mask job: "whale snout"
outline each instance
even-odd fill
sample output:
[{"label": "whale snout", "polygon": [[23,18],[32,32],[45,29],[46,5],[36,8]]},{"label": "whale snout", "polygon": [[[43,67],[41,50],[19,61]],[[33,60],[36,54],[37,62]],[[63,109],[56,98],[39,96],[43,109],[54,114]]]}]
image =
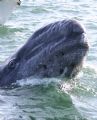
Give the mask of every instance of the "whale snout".
[{"label": "whale snout", "polygon": [[77,33],[80,34],[85,33],[85,29],[83,25],[79,24],[79,22],[78,22],[74,20],[74,22],[72,19],[72,31],[73,33]]},{"label": "whale snout", "polygon": [[67,26],[69,33],[68,31],[67,39],[69,39],[68,43],[69,41],[70,43],[72,40],[72,45],[76,43],[76,44],[80,45],[79,44],[83,46],[84,50],[85,49],[85,47],[87,52],[89,48],[88,41],[86,33],[86,31],[83,25],[81,25],[78,21],[74,20],[70,20],[68,24],[68,28]]},{"label": "whale snout", "polygon": [[[60,72],[61,70],[61,73],[59,72],[61,74],[65,77],[70,78],[74,77],[79,73],[83,66],[83,63],[89,49],[88,40],[87,41],[86,31],[84,27],[78,22],[74,20],[69,20],[71,21],[66,22],[66,27],[65,29],[67,34],[64,39],[61,39],[61,43],[60,41],[58,45],[57,43],[57,47],[55,47],[54,46],[53,51],[58,52],[57,54],[62,55],[58,58],[61,59],[62,59],[60,64],[58,65],[61,66],[59,70]],[[56,59],[58,59],[57,57]]]}]

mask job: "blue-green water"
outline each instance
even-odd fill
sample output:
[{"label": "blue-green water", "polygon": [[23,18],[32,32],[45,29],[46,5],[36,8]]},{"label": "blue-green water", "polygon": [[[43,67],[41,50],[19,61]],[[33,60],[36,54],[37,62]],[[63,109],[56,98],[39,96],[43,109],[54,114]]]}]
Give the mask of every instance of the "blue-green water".
[{"label": "blue-green water", "polygon": [[4,26],[0,26],[0,64],[11,55],[21,46],[22,46],[32,33],[40,27],[45,25],[54,21],[61,20],[67,18],[74,18],[80,21],[85,26],[90,46],[90,50],[87,58],[83,68],[80,74],[76,80],[67,81],[58,79],[34,79],[33,77],[20,81],[19,83],[21,87],[13,89],[0,89],[0,120],[97,120],[97,74],[96,70],[97,66],[97,53],[96,55],[97,47],[97,1],[95,0],[39,0],[23,0],[21,6],[14,11],[7,22]]}]

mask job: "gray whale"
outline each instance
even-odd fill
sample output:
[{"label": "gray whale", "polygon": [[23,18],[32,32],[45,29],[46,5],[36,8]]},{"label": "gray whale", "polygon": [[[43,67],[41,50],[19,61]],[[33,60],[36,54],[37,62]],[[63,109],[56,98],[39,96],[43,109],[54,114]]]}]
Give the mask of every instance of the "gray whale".
[{"label": "gray whale", "polygon": [[89,48],[87,40],[85,35],[85,31],[78,21],[74,20],[65,20],[61,21],[58,21],[54,23],[52,23],[36,31],[21,48],[6,61],[5,61],[3,65],[0,66],[0,86],[10,86],[11,84],[16,82],[16,80],[18,80],[32,76],[41,78],[54,77],[58,77],[58,76],[70,78],[74,77],[78,74],[81,69],[82,68],[84,59],[87,54]]}]

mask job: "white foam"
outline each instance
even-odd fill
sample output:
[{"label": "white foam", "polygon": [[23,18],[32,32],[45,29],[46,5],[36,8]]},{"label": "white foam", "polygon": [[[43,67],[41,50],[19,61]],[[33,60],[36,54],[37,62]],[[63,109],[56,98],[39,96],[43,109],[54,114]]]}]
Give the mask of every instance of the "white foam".
[{"label": "white foam", "polygon": [[19,2],[19,0],[0,0],[0,24],[4,24],[8,19],[12,12],[16,7],[17,6],[17,2]]},{"label": "white foam", "polygon": [[61,81],[60,79],[56,78],[42,78],[44,79],[38,78],[30,77],[25,79],[19,80],[17,80],[16,84],[21,85],[19,86],[32,85],[30,86],[39,85],[43,85],[43,84],[47,85],[53,82],[53,83],[57,83]]}]

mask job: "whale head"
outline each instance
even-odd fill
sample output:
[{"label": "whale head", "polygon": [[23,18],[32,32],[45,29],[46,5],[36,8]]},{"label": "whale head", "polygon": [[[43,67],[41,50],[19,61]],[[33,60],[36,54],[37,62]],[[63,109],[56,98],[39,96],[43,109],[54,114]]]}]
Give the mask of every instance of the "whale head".
[{"label": "whale head", "polygon": [[36,31],[20,49],[2,65],[1,64],[0,71],[0,86],[6,86],[10,85],[18,80],[32,76],[41,78],[48,77],[61,77],[72,78],[76,76],[82,68],[85,57],[87,54],[89,48],[87,40],[85,31],[81,24],[75,20],[62,20],[64,21],[60,21],[53,23],[52,23]]}]

